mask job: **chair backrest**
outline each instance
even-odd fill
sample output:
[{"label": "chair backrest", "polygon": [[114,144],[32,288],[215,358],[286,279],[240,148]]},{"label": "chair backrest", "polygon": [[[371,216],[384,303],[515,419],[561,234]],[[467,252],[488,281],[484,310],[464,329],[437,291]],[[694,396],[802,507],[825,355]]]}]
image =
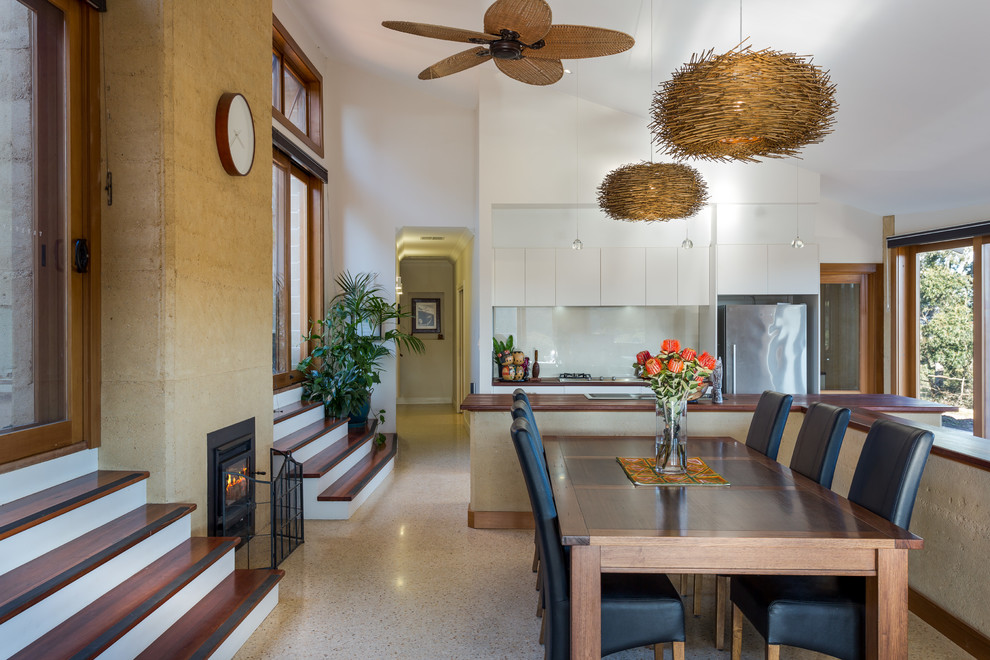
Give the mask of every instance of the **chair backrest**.
[{"label": "chair backrest", "polygon": [[809,406],[798,434],[790,465],[791,469],[817,482],[827,488],[831,487],[836,463],[851,413],[850,409],[817,402]]},{"label": "chair backrest", "polygon": [[522,399],[518,399],[513,402],[510,410],[513,420],[523,416],[530,425],[530,430],[535,436],[539,446],[542,447],[542,442],[532,409],[528,403]]},{"label": "chair backrest", "polygon": [[750,425],[745,445],[776,461],[782,435],[793,399],[792,395],[769,391],[765,391],[760,398]]},{"label": "chair backrest", "polygon": [[531,403],[526,392],[521,388],[516,388],[513,392],[513,401],[524,401],[531,409]]},{"label": "chair backrest", "polygon": [[848,499],[891,521],[904,529],[908,529],[921,478],[933,441],[933,434],[929,431],[887,420],[877,420],[871,427],[867,435],[848,494]]},{"label": "chair backrest", "polygon": [[518,456],[532,507],[540,549],[544,583],[544,604],[549,609],[555,605],[569,600],[568,571],[560,536],[557,519],[557,514],[549,481],[538,457],[531,430],[526,419],[521,417],[514,420],[511,427],[512,440]]}]

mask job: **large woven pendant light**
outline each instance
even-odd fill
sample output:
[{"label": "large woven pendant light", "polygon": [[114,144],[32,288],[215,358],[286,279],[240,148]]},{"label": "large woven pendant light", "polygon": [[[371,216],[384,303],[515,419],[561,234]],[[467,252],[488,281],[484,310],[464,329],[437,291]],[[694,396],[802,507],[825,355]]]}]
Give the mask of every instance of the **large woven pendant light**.
[{"label": "large woven pendant light", "polygon": [[721,162],[737,160],[755,162],[756,157],[778,158],[796,156],[803,146],[821,142],[832,130],[837,104],[835,100],[835,85],[831,83],[828,73],[812,63],[810,58],[766,49],[757,51],[741,44],[725,54],[715,56],[712,51],[692,56],[691,61],[673,74],[654,95],[651,110],[653,139],[665,153],[677,158],[693,158]]},{"label": "large woven pendant light", "polygon": [[625,165],[608,173],[598,188],[598,201],[600,207],[610,218],[627,221],[655,221],[689,217],[700,211],[707,201],[707,186],[698,172],[690,166],[682,164],[644,162],[637,164]]}]

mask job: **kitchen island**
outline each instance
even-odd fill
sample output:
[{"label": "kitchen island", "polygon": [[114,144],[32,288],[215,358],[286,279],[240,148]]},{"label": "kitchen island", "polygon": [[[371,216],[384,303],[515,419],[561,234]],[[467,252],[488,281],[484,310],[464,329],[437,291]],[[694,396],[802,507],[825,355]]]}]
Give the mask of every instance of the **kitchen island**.
[{"label": "kitchen island", "polygon": [[[508,528],[533,527],[530,506],[522,476],[509,434],[512,393],[470,394],[459,407],[466,413],[470,431],[471,455],[471,493],[468,514],[468,526],[480,528]],[[590,399],[582,394],[557,394],[521,383],[528,391],[540,433],[544,435],[654,435],[656,430],[655,406],[651,399]],[[940,426],[942,413],[956,408],[900,396],[883,394],[815,394],[796,396],[785,429],[778,459],[785,465],[789,462],[796,436],[808,405],[816,400],[848,407],[855,413],[839,458],[833,489],[842,494],[846,493],[869,425],[879,415],[889,415],[926,425]],[[689,404],[687,419],[688,433],[692,436],[729,436],[741,440],[745,438],[759,395],[726,395],[721,405],[705,399]]]}]

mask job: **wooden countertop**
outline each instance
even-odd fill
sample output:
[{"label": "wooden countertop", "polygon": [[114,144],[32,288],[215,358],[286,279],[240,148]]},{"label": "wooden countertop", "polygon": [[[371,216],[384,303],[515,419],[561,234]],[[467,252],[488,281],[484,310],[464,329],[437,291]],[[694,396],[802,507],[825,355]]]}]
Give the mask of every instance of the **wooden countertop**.
[{"label": "wooden countertop", "polygon": [[[855,412],[861,411],[876,413],[909,413],[913,412],[934,413],[956,411],[956,407],[890,394],[811,394],[795,396],[792,410],[804,410],[810,403],[818,401],[851,408]],[[651,399],[633,400],[589,400],[582,394],[541,394],[537,391],[528,393],[534,411],[631,412],[653,411],[656,406]],[[706,412],[754,412],[760,395],[748,394],[744,395],[725,395],[723,404],[716,404],[704,399],[689,404],[689,411]],[[477,412],[498,411],[508,411],[512,402],[512,393],[499,394],[472,394],[467,396],[460,406],[460,410]]]}]

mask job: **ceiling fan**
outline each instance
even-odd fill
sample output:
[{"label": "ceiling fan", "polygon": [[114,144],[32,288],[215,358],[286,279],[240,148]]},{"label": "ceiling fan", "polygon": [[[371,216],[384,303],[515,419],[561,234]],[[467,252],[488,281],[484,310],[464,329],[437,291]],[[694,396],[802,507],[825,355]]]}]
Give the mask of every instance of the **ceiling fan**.
[{"label": "ceiling fan", "polygon": [[435,63],[417,76],[423,80],[435,79],[468,69],[490,60],[505,74],[524,83],[536,85],[548,85],[557,82],[563,75],[562,59],[588,58],[615,54],[633,47],[634,39],[625,33],[602,28],[572,25],[552,25],[551,9],[545,0],[496,0],[487,10],[484,17],[484,32],[402,21],[383,21],[384,27],[414,35],[457,42],[472,43],[476,46]]}]

